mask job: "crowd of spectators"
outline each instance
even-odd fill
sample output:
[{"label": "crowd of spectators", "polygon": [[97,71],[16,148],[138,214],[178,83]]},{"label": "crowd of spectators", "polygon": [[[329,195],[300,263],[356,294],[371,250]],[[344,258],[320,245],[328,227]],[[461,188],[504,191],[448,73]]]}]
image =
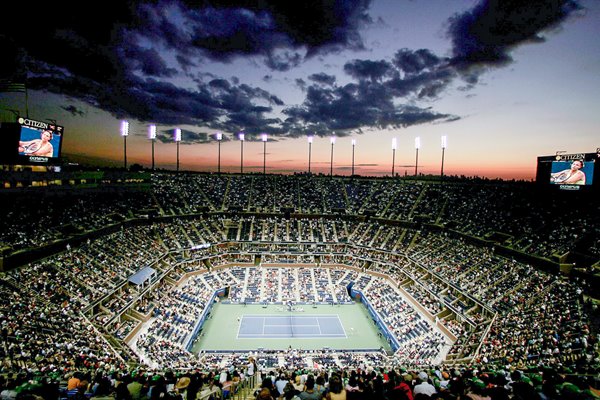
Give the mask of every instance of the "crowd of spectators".
[{"label": "crowd of spectators", "polygon": [[[77,193],[73,196],[49,196],[43,211],[31,201],[12,202],[2,209],[0,241],[12,251],[30,248],[109,228],[48,258],[8,272],[0,280],[0,322],[4,339],[0,354],[5,371],[63,372],[78,369],[123,369],[126,363],[146,363],[157,368],[205,368],[228,358],[194,357],[183,348],[216,288],[230,286],[229,299],[233,302],[350,302],[346,288],[352,281],[364,293],[401,345],[392,360],[407,365],[439,363],[439,353],[449,344],[434,326],[439,323],[459,339],[448,350],[448,361],[528,367],[540,365],[573,365],[581,370],[598,363],[598,337],[583,310],[584,300],[579,283],[543,272],[526,263],[498,255],[491,246],[482,246],[467,237],[486,238],[498,231],[506,235],[504,245],[548,259],[571,251],[577,243],[590,243],[588,254],[598,256],[598,204],[584,203],[580,214],[564,213],[556,217],[561,201],[537,200],[527,184],[447,185],[381,180],[276,176],[178,175],[154,174],[150,193],[106,194]],[[314,363],[332,367],[359,366],[346,361],[346,354],[312,354],[294,350],[278,357],[288,367],[310,368]],[[134,354],[106,339],[107,335],[122,341],[138,328],[137,314],[151,317],[150,328],[139,337]],[[288,206],[307,215],[294,217],[226,214],[226,210],[276,212]],[[426,230],[419,226],[387,224],[388,220],[424,221],[453,229],[466,235]],[[129,278],[144,267],[153,267],[152,289],[129,282]],[[142,208],[159,208],[160,219],[124,224]],[[429,322],[408,302],[406,294],[425,309]],[[341,209],[357,217],[336,218]],[[271,264],[299,264],[291,269]],[[362,219],[366,213],[382,219]],[[212,214],[187,216],[209,210]]]},{"label": "crowd of spectators", "polygon": [[45,287],[36,287],[44,290],[37,292],[33,282],[18,285],[15,281],[3,280],[0,285],[0,324],[2,331],[3,342],[0,351],[3,371],[38,371],[44,373],[55,371],[66,371],[74,369],[96,368],[122,365],[126,362],[109,344],[85,317],[79,314],[76,305],[67,301],[55,303],[47,300],[44,291],[60,291],[56,284],[50,281],[45,283]]},{"label": "crowd of spectators", "polygon": [[[524,264],[491,255],[488,250],[448,238],[442,247],[438,236],[421,234],[418,244],[411,247],[404,258],[394,253],[367,247],[338,244],[331,247],[329,251],[345,254],[338,263],[383,274],[397,283],[412,277],[403,288],[433,315],[441,314],[445,309],[443,304],[451,305],[474,324],[488,324],[491,320],[489,314],[484,317],[477,315],[474,301],[459,292],[452,284],[502,313],[509,311],[503,306],[519,294],[520,288],[539,287],[554,283],[555,279]],[[93,316],[92,322],[101,327],[106,326],[117,337],[121,339],[133,330],[131,320],[118,318],[139,293],[137,287],[123,284],[133,269],[126,266],[149,262],[154,250],[167,250],[160,246],[160,240],[148,241],[148,235],[155,231],[153,227],[141,226],[128,228],[127,234],[122,230],[56,256],[51,260],[33,264],[29,273],[22,269],[16,270],[10,274],[14,281],[27,282],[35,290],[43,292],[43,288],[49,284],[60,285],[60,291],[48,295],[50,299],[70,302],[78,307],[83,308],[101,299],[102,306]],[[422,323],[415,328],[403,321],[407,318],[418,318],[418,314],[407,310],[401,294],[391,289],[386,279],[373,285],[375,277],[352,270],[340,270],[323,268],[242,268],[224,269],[217,273],[210,273],[201,258],[190,266],[188,272],[199,271],[205,274],[195,278],[195,288],[213,288],[225,286],[225,282],[239,282],[231,287],[231,301],[268,302],[317,302],[321,300],[343,302],[349,300],[345,288],[352,281],[356,288],[369,293],[378,312],[388,320],[392,331],[399,337],[410,338],[415,329],[428,328]],[[168,316],[183,313],[192,316],[186,320],[157,321],[156,336],[181,345],[187,337],[199,312],[191,312],[176,302]],[[461,338],[454,348],[457,357],[474,354],[482,341],[468,325],[446,315],[440,320],[450,331]],[[255,258],[251,253],[244,253],[239,246],[229,246],[220,250],[201,249],[199,253],[214,267],[240,263],[254,264]],[[134,308],[142,313],[151,310],[168,309],[172,301],[165,297],[157,297],[150,292],[136,300]],[[451,265],[458,265],[467,259],[466,253],[471,264],[449,274],[449,268],[440,268],[438,261]],[[293,263],[316,263],[317,258],[299,254],[288,260]],[[124,269],[110,267],[115,264],[107,254],[114,254],[119,261],[120,252],[128,256],[123,259]],[[173,267],[168,275],[175,280],[183,276]],[[488,359],[498,357],[484,354],[490,348],[481,345],[480,353]],[[168,263],[154,265],[161,271],[168,272]],[[578,324],[586,317],[578,313]],[[104,282],[99,287],[90,282]],[[485,334],[485,329],[478,329],[477,333]],[[326,257],[318,258],[327,265]],[[267,264],[271,255],[264,255]],[[385,287],[390,293],[381,294]],[[212,292],[206,289],[205,297]],[[395,310],[391,317],[389,309]],[[510,273],[503,272],[509,267]],[[86,268],[79,267],[83,262]],[[575,291],[571,285],[568,290]]]},{"label": "crowd of spectators", "polygon": [[[67,194],[53,192],[44,198],[45,207],[37,207],[37,197],[3,193],[7,200],[0,219],[0,243],[13,251],[34,247],[60,240],[73,234],[89,232],[124,220],[139,214],[139,210],[156,209],[161,215],[169,216],[211,211],[228,211],[280,212],[288,208],[300,213],[334,215],[338,212],[353,215],[369,214],[389,220],[426,222],[446,226],[479,238],[488,238],[497,233],[501,233],[500,244],[546,258],[560,257],[576,248],[579,243],[590,243],[583,251],[598,259],[594,244],[598,241],[599,203],[592,198],[578,198],[578,208],[574,210],[568,206],[571,199],[565,196],[539,196],[535,184],[499,182],[479,183],[457,181],[443,185],[429,182],[371,179],[358,179],[300,176],[246,176],[207,174],[177,174],[153,173],[150,191],[99,191],[73,190]],[[270,233],[271,240],[333,241],[344,240],[349,236],[365,245],[369,245],[361,235],[362,231],[349,230],[346,236],[337,229],[337,223],[309,221],[296,226],[289,225]],[[170,225],[164,234],[166,245],[171,249],[178,243],[197,243],[197,236],[213,242],[221,238],[211,238],[203,231],[208,227],[198,221],[194,229],[182,232]],[[387,228],[375,236],[374,232],[368,236],[372,246],[391,249],[396,243],[385,243],[386,239],[399,236],[386,234]],[[376,229],[377,225],[368,224],[365,228]],[[171,242],[171,235],[179,240]]]},{"label": "crowd of spectators", "polygon": [[541,365],[532,368],[444,367],[405,367],[386,364],[379,358],[369,359],[344,356],[345,369],[333,364],[333,358],[325,355],[320,360],[322,364],[290,366],[274,366],[267,369],[263,366],[268,357],[233,358],[221,366],[200,368],[182,371],[164,371],[149,369],[119,370],[101,368],[90,371],[75,369],[66,373],[57,372],[46,375],[30,372],[0,377],[0,390],[4,398],[49,399],[80,399],[149,400],[156,399],[185,400],[215,400],[241,398],[261,400],[290,399],[331,399],[378,400],[383,399],[412,400],[481,400],[591,400],[599,398],[600,384],[598,377],[573,374],[568,367]]}]

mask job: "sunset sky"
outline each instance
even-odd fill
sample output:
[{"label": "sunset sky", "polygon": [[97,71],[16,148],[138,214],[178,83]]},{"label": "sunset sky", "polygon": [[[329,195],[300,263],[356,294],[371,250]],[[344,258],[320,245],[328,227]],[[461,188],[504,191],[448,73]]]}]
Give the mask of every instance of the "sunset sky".
[{"label": "sunset sky", "polygon": [[[402,174],[415,172],[415,138],[420,136],[419,173],[440,174],[442,134],[447,136],[444,173],[533,180],[538,156],[563,151],[570,153],[595,152],[600,145],[600,4],[597,0],[495,1],[402,0],[260,1],[130,1],[110,8],[103,2],[50,4],[30,10],[26,19],[13,18],[0,28],[1,64],[0,79],[26,83],[29,90],[29,117],[40,120],[54,119],[65,128],[63,155],[80,162],[122,165],[124,140],[119,135],[120,120],[129,120],[128,163],[151,164],[151,146],[146,134],[149,123],[157,124],[156,167],[175,169],[176,147],[173,141],[173,128],[181,127],[180,162],[181,170],[214,171],[217,167],[216,131],[225,135],[221,148],[221,171],[240,172],[240,144],[236,134],[245,131],[244,172],[263,171],[263,147],[259,133],[267,132],[267,171],[283,174],[308,170],[308,135],[315,135],[312,151],[312,172],[330,173],[331,135],[335,135],[334,166],[335,174],[351,174],[352,139],[356,139],[355,173],[365,175],[386,175],[392,171],[392,139],[397,137],[395,172]],[[25,115],[25,99],[23,93],[0,93],[0,110],[14,109]]]}]

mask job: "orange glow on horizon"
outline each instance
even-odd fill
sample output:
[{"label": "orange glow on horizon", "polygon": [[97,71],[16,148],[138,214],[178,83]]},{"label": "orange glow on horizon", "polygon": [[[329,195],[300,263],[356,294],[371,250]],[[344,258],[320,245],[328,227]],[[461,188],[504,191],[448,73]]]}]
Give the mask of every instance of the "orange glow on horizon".
[{"label": "orange glow on horizon", "polygon": [[[444,175],[451,176],[480,177],[494,179],[498,178],[508,180],[516,179],[529,181],[535,179],[536,169],[536,160],[520,165],[505,163],[498,165],[483,165],[476,163],[454,163],[444,162]],[[199,156],[185,152],[187,146],[180,146],[180,170],[198,172],[217,172],[217,154],[206,154]],[[267,155],[266,173],[285,174],[302,173],[308,171],[308,160],[270,160]],[[356,163],[354,169],[356,175],[365,176],[391,176],[391,162],[379,164],[362,164]],[[74,155],[74,159],[81,158],[83,161],[97,159],[99,163],[119,165],[123,162],[123,153],[122,148],[105,155],[100,152],[88,153],[82,157]],[[176,170],[176,147],[174,143],[172,151],[155,152],[155,168],[160,169]],[[128,165],[140,164],[148,169],[151,165],[151,154],[149,149],[142,150],[134,148],[127,153]],[[221,171],[225,173],[240,173],[240,157],[229,154],[222,154],[221,161]],[[263,167],[262,157],[249,158],[244,154],[244,173],[262,173]],[[329,162],[321,160],[311,161],[311,173],[329,175],[331,166]],[[419,163],[419,175],[440,175],[441,169],[441,162],[436,165],[432,163],[423,164]],[[351,175],[351,164],[344,160],[333,164],[333,175]],[[395,173],[399,176],[412,176],[414,172],[414,164],[395,165]],[[68,157],[70,153],[63,153]]]}]

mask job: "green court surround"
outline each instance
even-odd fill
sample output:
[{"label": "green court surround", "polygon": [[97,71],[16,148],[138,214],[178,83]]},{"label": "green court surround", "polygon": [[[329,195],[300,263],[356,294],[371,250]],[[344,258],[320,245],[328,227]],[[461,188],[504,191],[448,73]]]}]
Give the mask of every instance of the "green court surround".
[{"label": "green court surround", "polygon": [[295,315],[327,314],[338,315],[348,338],[329,338],[303,339],[293,338],[271,339],[238,339],[239,320],[242,315],[289,315],[290,312],[280,305],[249,305],[215,303],[213,307],[210,318],[205,322],[199,335],[192,346],[192,352],[197,353],[202,350],[223,351],[251,351],[260,348],[267,350],[284,350],[289,348],[310,350],[327,348],[339,350],[358,350],[363,349],[376,350],[382,347],[389,352],[391,347],[380,335],[377,327],[364,306],[358,303],[345,305],[319,305],[315,307],[311,305],[299,305],[305,310],[301,312],[294,312]]}]

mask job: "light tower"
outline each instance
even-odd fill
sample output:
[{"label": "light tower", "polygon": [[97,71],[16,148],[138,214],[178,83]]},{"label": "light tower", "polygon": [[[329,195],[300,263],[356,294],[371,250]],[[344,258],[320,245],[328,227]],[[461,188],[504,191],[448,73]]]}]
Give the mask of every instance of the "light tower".
[{"label": "light tower", "polygon": [[181,130],[180,128],[176,128],[174,131],[174,140],[176,143],[177,148],[176,163],[176,170],[178,173],[179,169],[179,147],[181,140]]},{"label": "light tower", "polygon": [[397,147],[397,138],[393,137],[395,138],[392,138],[392,154],[393,152],[392,159],[392,177],[394,177],[395,169],[395,155]]},{"label": "light tower", "polygon": [[223,134],[221,132],[217,132],[216,135],[216,139],[218,142],[218,174],[222,173],[221,172],[221,142],[223,138]]},{"label": "light tower", "polygon": [[240,132],[239,134],[239,138],[241,146],[241,156],[240,169],[240,173],[243,174],[243,146],[245,138],[245,136],[244,132]]},{"label": "light tower", "polygon": [[441,167],[441,178],[443,181],[444,171],[444,162],[445,150],[447,146],[447,136],[443,135],[445,136],[441,136],[441,146],[442,150]]},{"label": "light tower", "polygon": [[308,172],[310,175],[311,171],[311,151],[313,140],[313,136],[308,136],[308,150],[309,148],[308,155]]},{"label": "light tower", "polygon": [[156,131],[156,125],[149,125],[148,130],[148,137],[151,142],[151,146],[152,166],[152,171],[154,171],[155,167],[155,151]]},{"label": "light tower", "polygon": [[351,144],[352,142],[352,161],[351,176],[354,176],[355,157],[355,153],[356,139],[352,139]]},{"label": "light tower", "polygon": [[127,144],[126,146],[127,139],[126,141],[129,131],[129,125],[128,121],[124,120],[121,123],[120,133],[124,140],[124,168],[126,171],[127,167]]},{"label": "light tower", "polygon": [[413,175],[417,176],[418,174],[418,156],[420,145],[421,147],[420,137],[416,137],[415,140],[416,159],[415,164],[415,174]]},{"label": "light tower", "polygon": [[330,140],[331,144],[331,152],[330,171],[330,175],[332,178],[333,174],[333,158],[334,146],[336,138],[335,136],[331,136]]},{"label": "light tower", "polygon": [[263,175],[267,174],[266,173],[266,145],[268,138],[266,133],[262,133],[261,136],[261,138],[263,142]]}]

